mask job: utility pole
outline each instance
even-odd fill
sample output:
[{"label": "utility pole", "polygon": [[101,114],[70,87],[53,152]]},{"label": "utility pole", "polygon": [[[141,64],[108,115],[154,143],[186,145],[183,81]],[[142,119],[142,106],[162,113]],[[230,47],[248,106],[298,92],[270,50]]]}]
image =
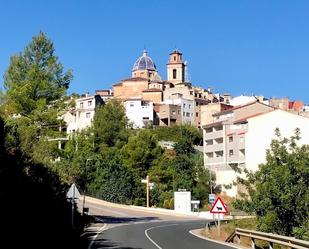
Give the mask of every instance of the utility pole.
[{"label": "utility pole", "polygon": [[149,177],[147,174],[146,180],[147,180],[146,185],[147,191],[146,189],[147,201],[147,208],[149,208]]},{"label": "utility pole", "polygon": [[146,205],[148,209],[149,207],[149,196],[150,182],[149,177],[147,174],[146,179],[142,179],[141,181],[142,183],[146,183]]}]

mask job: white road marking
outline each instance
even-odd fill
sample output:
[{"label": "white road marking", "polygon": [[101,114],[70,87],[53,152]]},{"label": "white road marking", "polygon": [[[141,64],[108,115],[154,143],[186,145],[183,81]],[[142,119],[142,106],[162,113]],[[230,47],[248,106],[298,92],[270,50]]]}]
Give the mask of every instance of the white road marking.
[{"label": "white road marking", "polygon": [[162,249],[156,242],[152,240],[148,234],[148,230],[149,231],[156,228],[165,227],[179,225],[177,224],[167,224],[169,225],[164,225],[156,226],[149,228],[145,230],[145,234],[146,236],[150,241],[151,242],[159,249]]},{"label": "white road marking", "polygon": [[[105,222],[104,224],[99,230],[97,233],[92,239],[87,249],[91,249],[94,242],[99,234],[106,228],[107,224]],[[102,219],[98,218],[97,219],[99,220],[103,222],[104,222]]]}]

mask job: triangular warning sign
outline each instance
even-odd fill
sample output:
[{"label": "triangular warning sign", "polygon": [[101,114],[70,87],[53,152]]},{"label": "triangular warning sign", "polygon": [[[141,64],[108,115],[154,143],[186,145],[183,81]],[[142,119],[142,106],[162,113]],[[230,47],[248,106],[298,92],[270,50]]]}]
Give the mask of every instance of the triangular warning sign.
[{"label": "triangular warning sign", "polygon": [[75,184],[73,183],[70,188],[68,192],[67,193],[67,198],[75,199],[79,199],[81,195],[80,194]]},{"label": "triangular warning sign", "polygon": [[221,196],[218,196],[213,205],[210,211],[210,213],[219,214],[224,214],[228,212],[225,205],[220,197]]}]

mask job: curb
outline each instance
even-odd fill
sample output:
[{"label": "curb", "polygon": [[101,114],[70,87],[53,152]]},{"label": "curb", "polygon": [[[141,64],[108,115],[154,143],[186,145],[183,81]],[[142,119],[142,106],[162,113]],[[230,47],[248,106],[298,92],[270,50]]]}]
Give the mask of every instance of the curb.
[{"label": "curb", "polygon": [[202,230],[203,229],[196,229],[194,230],[190,230],[189,233],[201,239],[202,239],[212,242],[226,246],[227,246],[232,248],[243,249],[247,247],[243,247],[237,246],[233,244],[228,243],[216,240],[208,238],[199,234],[198,232]]}]

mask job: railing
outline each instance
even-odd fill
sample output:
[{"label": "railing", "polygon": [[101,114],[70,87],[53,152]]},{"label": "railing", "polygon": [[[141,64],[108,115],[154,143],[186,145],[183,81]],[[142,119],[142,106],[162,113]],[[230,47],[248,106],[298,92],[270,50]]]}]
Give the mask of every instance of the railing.
[{"label": "railing", "polygon": [[273,244],[281,245],[286,246],[289,248],[293,248],[302,249],[309,248],[309,241],[305,241],[297,239],[296,239],[292,237],[283,236],[270,233],[267,233],[255,231],[236,228],[234,232],[224,241],[229,242],[234,242],[235,236],[237,239],[237,243],[240,244],[240,236],[248,237],[251,238],[251,248],[257,248],[256,245],[256,241],[254,240],[260,240],[267,241],[270,249],[273,249]]}]

